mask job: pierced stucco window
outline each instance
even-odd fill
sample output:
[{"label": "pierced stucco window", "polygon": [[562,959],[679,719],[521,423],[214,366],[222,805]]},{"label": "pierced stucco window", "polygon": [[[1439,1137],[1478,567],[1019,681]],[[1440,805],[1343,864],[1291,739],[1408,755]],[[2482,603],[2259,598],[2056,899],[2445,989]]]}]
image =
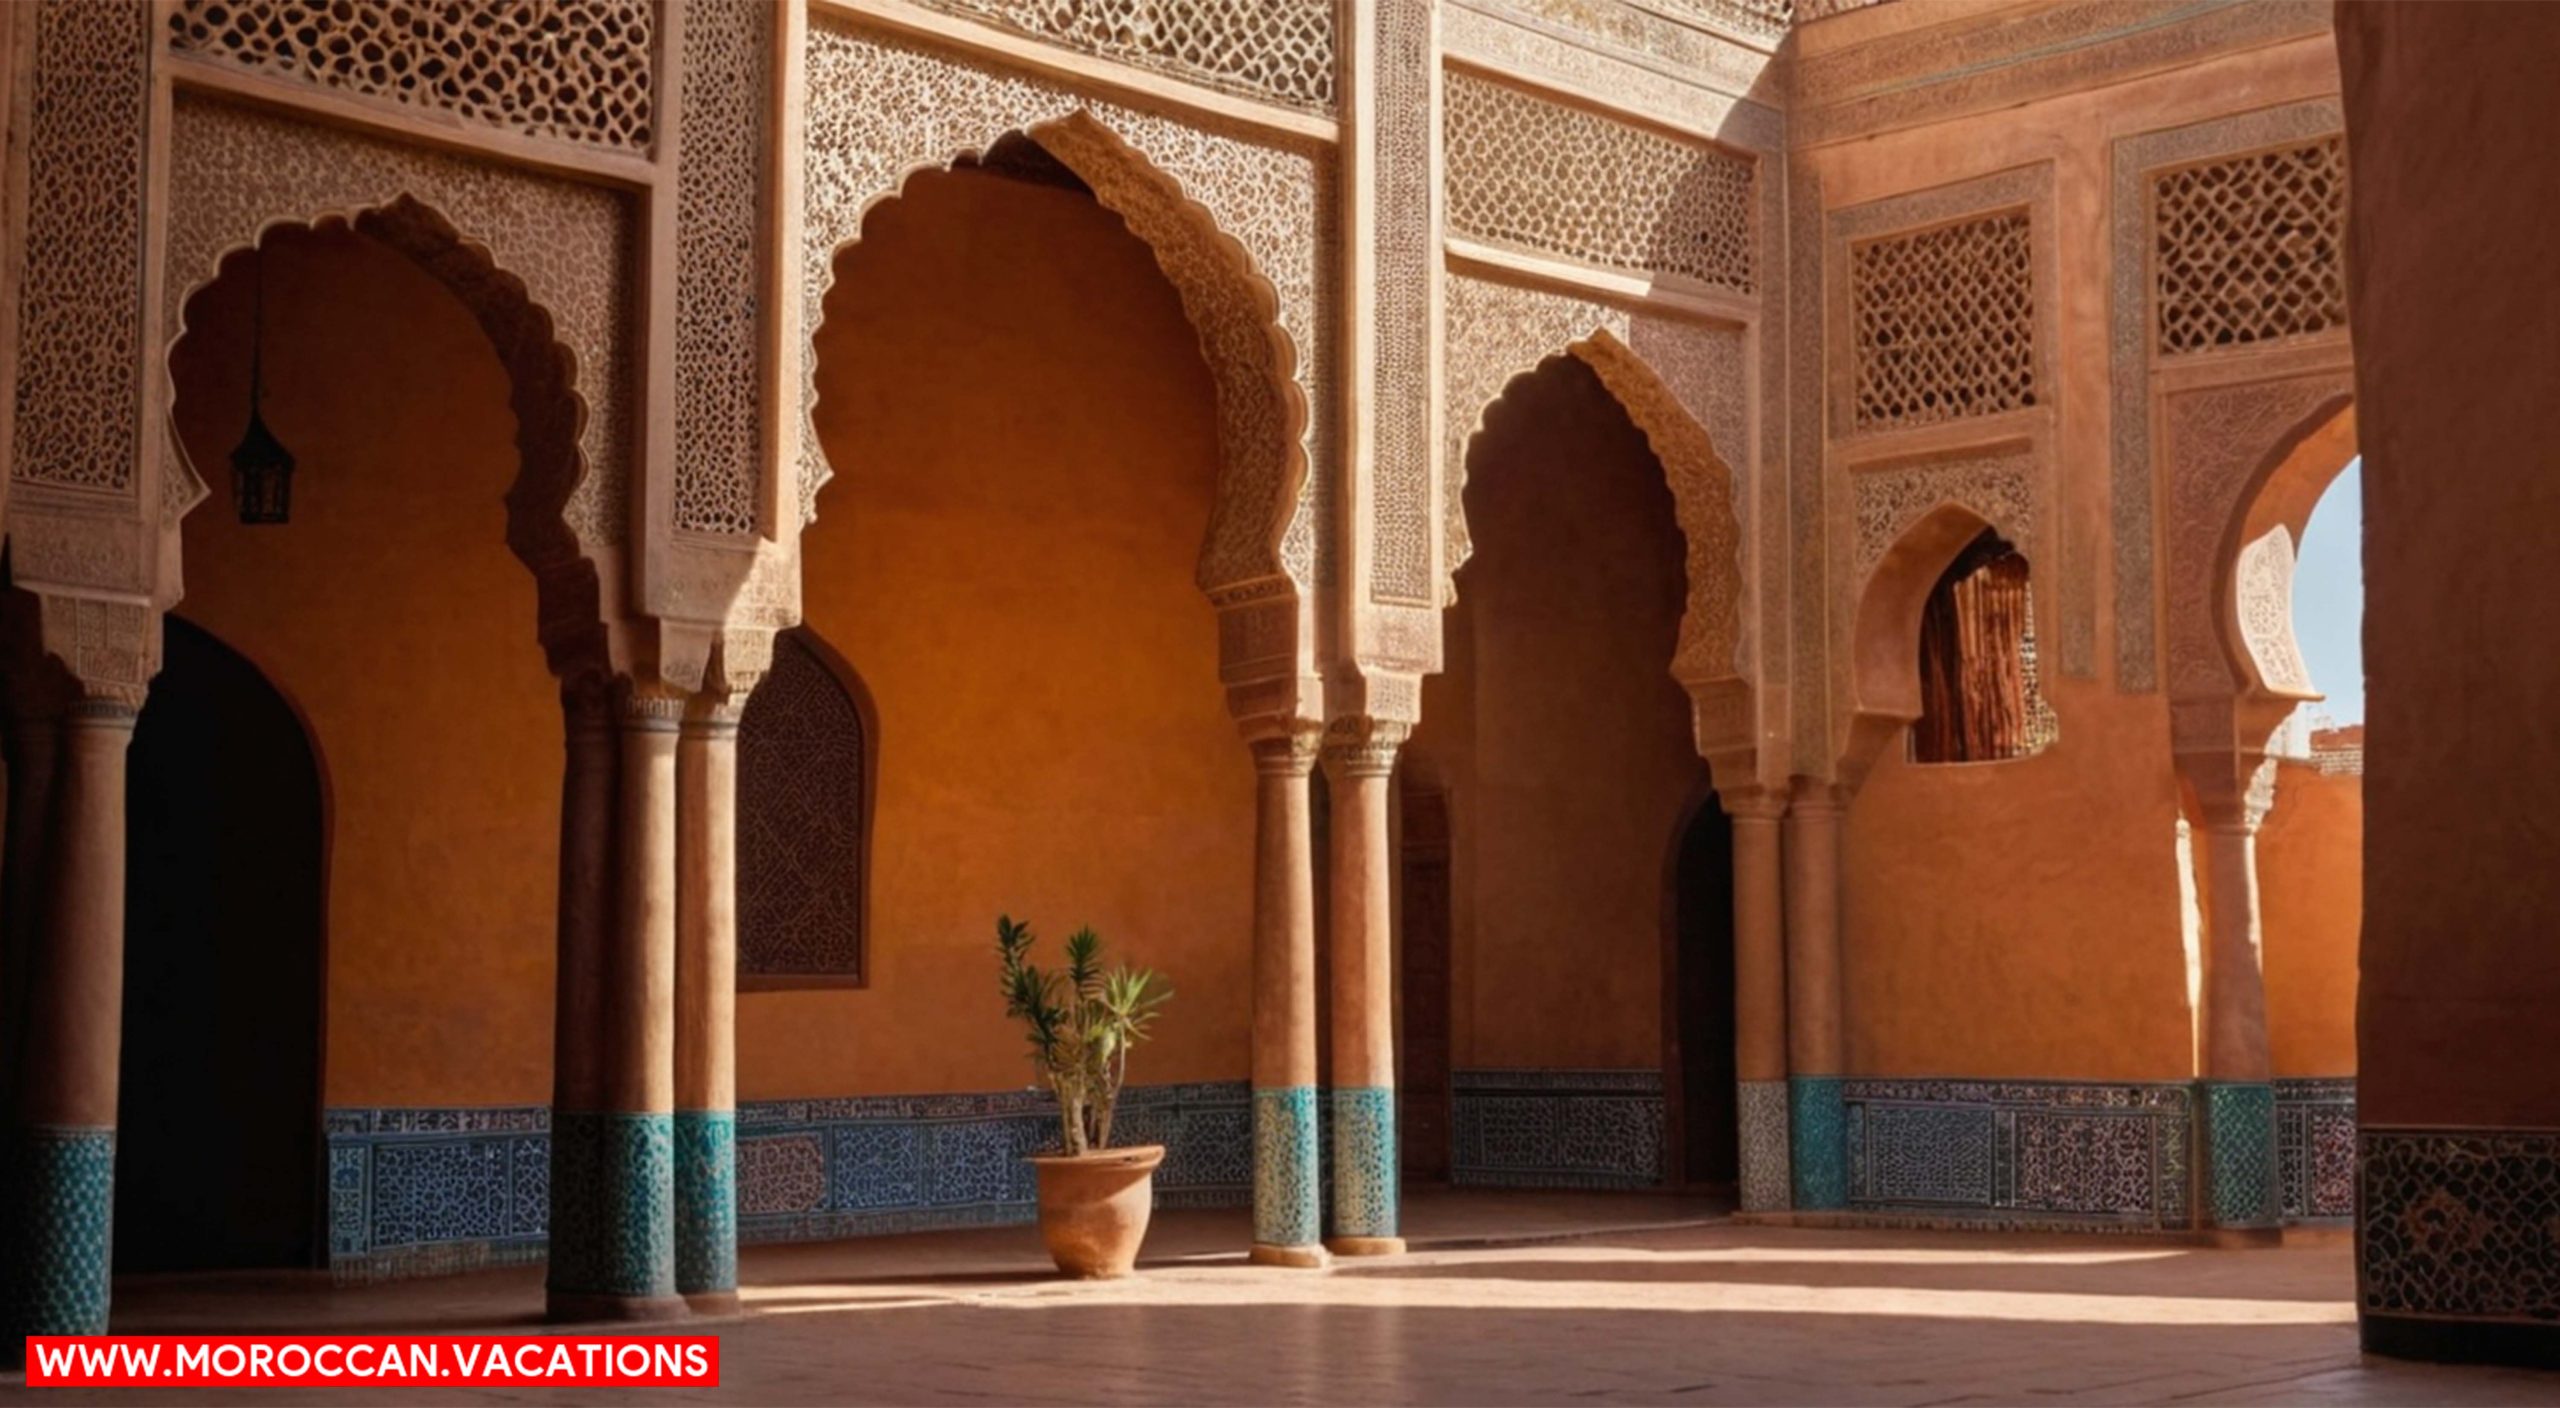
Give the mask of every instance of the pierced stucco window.
[{"label": "pierced stucco window", "polygon": [[777,636],[772,669],[753,693],[741,717],[738,742],[737,827],[738,981],[742,988],[860,986],[866,979],[867,859],[875,754],[871,712],[858,678],[822,640],[803,626]]},{"label": "pierced stucco window", "polygon": [[2057,720],[2039,685],[2028,559],[1988,529],[1962,551],[1934,586],[1923,612],[1919,644],[1922,713],[1911,731],[1911,759],[1921,763],[1983,762],[2022,758],[2042,751],[2058,734]]}]

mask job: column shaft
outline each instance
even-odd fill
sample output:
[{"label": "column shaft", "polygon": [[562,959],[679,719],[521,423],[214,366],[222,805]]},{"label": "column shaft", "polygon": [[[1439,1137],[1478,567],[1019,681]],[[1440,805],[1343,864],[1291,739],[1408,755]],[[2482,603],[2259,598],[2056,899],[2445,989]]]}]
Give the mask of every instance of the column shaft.
[{"label": "column shaft", "polygon": [[2208,900],[2203,979],[2203,1094],[2205,1208],[2214,1226],[2237,1229],[2274,1229],[2281,1221],[2273,1089],[2265,1007],[2255,835],[2260,810],[2244,806],[2244,816],[2212,818],[2205,829]]},{"label": "column shaft", "polygon": [[676,1269],[678,1289],[697,1313],[735,1309],[737,1280],[736,1091],[735,1073],[736,871],[735,832],[737,723],[733,714],[699,709],[684,722],[678,750],[678,903],[675,1049]]},{"label": "column shaft", "polygon": [[610,701],[600,688],[564,690],[565,749],[560,837],[549,1225],[547,1285],[554,1299],[589,1295],[601,1282],[605,1243],[599,1126],[604,1104],[605,1035],[602,1019],[606,956],[612,940],[617,744]]},{"label": "column shaft", "polygon": [[126,763],[136,712],[125,700],[99,698],[75,702],[61,728],[48,846],[50,878],[25,877],[41,887],[23,978],[26,987],[13,1066],[11,1119],[0,1154],[0,1182],[8,1187],[10,1230],[1,1240],[0,1334],[13,1352],[25,1334],[100,1334],[107,1330],[111,1265],[113,1169],[120,1044],[124,936]]},{"label": "column shaft", "polygon": [[1738,796],[1726,804],[1732,820],[1734,883],[1735,988],[1741,1208],[1745,1211],[1776,1211],[1790,1207],[1787,986],[1786,941],[1780,822],[1786,801],[1764,794]]},{"label": "column shaft", "polygon": [[1321,1172],[1316,1083],[1317,1059],[1314,889],[1309,780],[1317,750],[1313,733],[1294,732],[1284,737],[1256,741],[1257,801],[1252,1058],[1255,1186],[1252,1259],[1260,1263],[1306,1267],[1323,1265]]},{"label": "column shaft", "polygon": [[1840,803],[1828,786],[1801,780],[1785,826],[1787,1039],[1789,1051],[1790,1147],[1793,1205],[1799,1210],[1837,1209],[1846,1203],[1845,1107],[1843,1097],[1845,1050],[1840,982],[1839,875]]},{"label": "column shaft", "polygon": [[1333,1174],[1330,1249],[1340,1255],[1390,1254],[1404,1250],[1399,1228],[1400,1165],[1395,1108],[1394,991],[1388,785],[1404,726],[1358,719],[1347,729],[1338,721],[1326,745],[1332,833],[1330,926]]}]

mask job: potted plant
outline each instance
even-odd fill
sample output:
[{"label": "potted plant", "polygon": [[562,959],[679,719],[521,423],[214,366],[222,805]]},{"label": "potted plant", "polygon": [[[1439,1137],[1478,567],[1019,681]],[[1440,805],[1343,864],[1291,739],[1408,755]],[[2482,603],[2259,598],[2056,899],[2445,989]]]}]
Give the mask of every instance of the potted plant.
[{"label": "potted plant", "polygon": [[1066,1274],[1092,1278],[1120,1277],[1132,1271],[1152,1213],[1152,1174],[1165,1155],[1162,1145],[1110,1148],[1113,1119],[1131,1048],[1147,1039],[1158,1008],[1173,995],[1152,970],[1102,966],[1100,937],[1088,926],[1066,940],[1064,971],[1045,971],[1028,961],[1035,940],[1030,927],[1003,915],[997,922],[998,957],[1007,1015],[1024,1023],[1035,1073],[1058,1100],[1062,1139],[1060,1152],[1030,1158],[1036,1172],[1040,1228],[1055,1263]]}]

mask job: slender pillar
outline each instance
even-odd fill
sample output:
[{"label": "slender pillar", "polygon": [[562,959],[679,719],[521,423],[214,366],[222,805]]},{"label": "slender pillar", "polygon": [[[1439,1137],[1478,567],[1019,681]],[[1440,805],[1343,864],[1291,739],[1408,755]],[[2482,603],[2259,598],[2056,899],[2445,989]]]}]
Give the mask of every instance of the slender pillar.
[{"label": "slender pillar", "polygon": [[564,687],[565,757],[560,843],[547,1286],[554,1318],[577,1318],[601,1282],[605,1250],[601,1151],[598,1133],[604,1104],[604,1034],[602,1022],[606,958],[612,935],[617,745],[609,687],[590,682]]},{"label": "slender pillar", "polygon": [[1333,1165],[1330,1251],[1345,1256],[1396,1254],[1405,1250],[1399,1231],[1400,1166],[1396,1118],[1388,778],[1407,726],[1385,720],[1350,718],[1334,721],[1324,741],[1331,803],[1331,1110]]},{"label": "slender pillar", "polygon": [[736,910],[736,752],[739,706],[702,697],[687,711],[676,755],[678,831],[675,1116],[676,1275],[678,1289],[696,1314],[734,1312],[737,1307],[737,1230],[735,1032]]},{"label": "slender pillar", "polygon": [[1781,1211],[1791,1206],[1786,943],[1780,825],[1788,803],[1784,794],[1754,789],[1720,796],[1731,819],[1734,892],[1735,985],[1741,1209],[1748,1212]]},{"label": "slender pillar", "polygon": [[59,729],[49,837],[50,883],[40,885],[22,980],[26,986],[10,1062],[11,1109],[0,1160],[8,1193],[8,1231],[0,1239],[1,1335],[13,1360],[24,1335],[105,1333],[109,1313],[113,1178],[124,946],[126,764],[138,700],[92,695],[73,702]]},{"label": "slender pillar", "polygon": [[1319,1268],[1330,1261],[1322,1242],[1322,1191],[1318,1119],[1314,896],[1309,787],[1319,739],[1312,727],[1253,742],[1257,787],[1253,1018],[1254,1226],[1251,1260],[1270,1265]]},{"label": "slender pillar", "polygon": [[1838,1209],[1847,1203],[1844,1088],[1845,1048],[1842,1011],[1838,886],[1840,798],[1830,785],[1800,777],[1785,823],[1787,1040],[1789,1055],[1789,1132],[1793,1205],[1798,1210]]},{"label": "slender pillar", "polygon": [[2260,906],[2254,837],[2273,799],[2273,761],[2258,768],[2235,798],[2205,798],[2204,859],[2208,897],[2202,983],[2202,1100],[2205,1194],[2202,1206],[2214,1227],[2235,1230],[2277,1229],[2281,1222],[2275,1111],[2264,992]]},{"label": "slender pillar", "polygon": [[632,688],[617,697],[618,775],[613,852],[613,910],[599,968],[596,1030],[603,1038],[597,1066],[598,1108],[578,1118],[594,1156],[594,1206],[575,1215],[594,1227],[595,1259],[554,1266],[549,1309],[559,1319],[653,1319],[683,1315],[687,1309],[676,1288],[673,1130],[674,1012],[677,846],[675,760],[682,700],[648,688]]}]

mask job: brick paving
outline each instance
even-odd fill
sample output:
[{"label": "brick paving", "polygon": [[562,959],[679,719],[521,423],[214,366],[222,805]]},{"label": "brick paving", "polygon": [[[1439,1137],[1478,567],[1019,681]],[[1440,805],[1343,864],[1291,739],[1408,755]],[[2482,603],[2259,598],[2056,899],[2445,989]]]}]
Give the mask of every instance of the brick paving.
[{"label": "brick paving", "polygon": [[[1699,1206],[1668,1199],[1469,1195],[1417,1203],[1414,1229],[1440,1243],[1407,1256],[1311,1274],[1244,1266],[1240,1213],[1163,1214],[1144,1273],[1122,1283],[1066,1283],[1044,1276],[1034,1233],[1013,1229],[747,1250],[744,1318],[701,1326],[723,1336],[723,1388],[609,1395],[621,1399],[745,1403],[1619,1403],[1723,1404],[2292,1403],[2487,1404],[2560,1403],[2560,1374],[2366,1360],[2356,1351],[2350,1250],[2341,1236],[2269,1250],[2212,1250],[2104,1239],[1784,1229],[1701,1221]],[[339,1291],[306,1278],[180,1279],[120,1287],[119,1328],[132,1331],[530,1329],[541,1300],[539,1267]],[[366,1392],[361,1402],[596,1402],[596,1392]],[[115,1395],[32,1391],[0,1384],[0,1402],[119,1402]],[[187,1394],[125,1392],[120,1401],[183,1402]],[[1537,1239],[1525,1245],[1486,1245],[1506,1233]]]}]

